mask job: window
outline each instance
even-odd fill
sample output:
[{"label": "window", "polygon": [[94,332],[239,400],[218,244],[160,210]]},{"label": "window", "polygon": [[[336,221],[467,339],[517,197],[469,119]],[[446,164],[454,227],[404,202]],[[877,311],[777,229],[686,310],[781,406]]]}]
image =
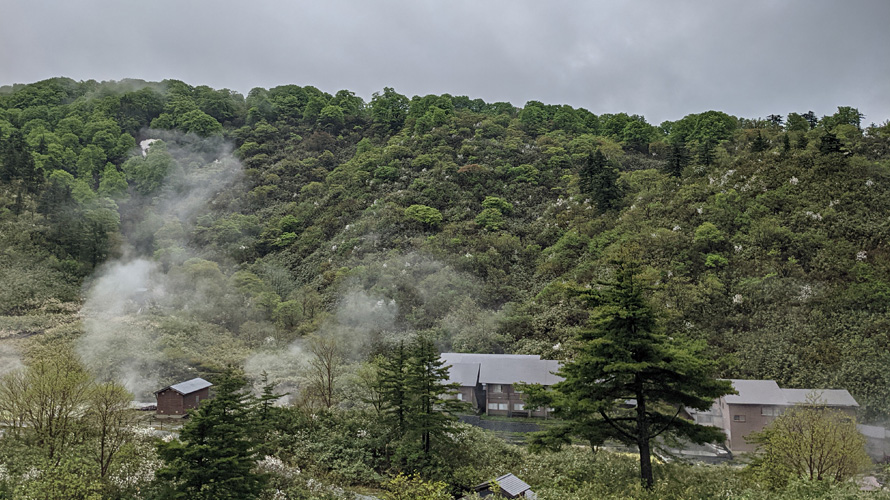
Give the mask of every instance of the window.
[{"label": "window", "polygon": [[463,401],[463,394],[461,393],[457,393],[456,395],[456,399],[459,401]]},{"label": "window", "polygon": [[734,415],[733,417],[733,421],[738,422],[745,422],[746,420],[746,419],[745,415]]},{"label": "window", "polygon": [[761,415],[766,416],[770,416],[775,417],[781,415],[782,412],[780,407],[771,406],[773,407],[761,407]]},{"label": "window", "polygon": [[489,403],[488,405],[488,409],[491,410],[497,410],[498,408],[498,403]]},{"label": "window", "polygon": [[520,411],[524,410],[524,404],[522,403],[516,403],[513,405],[513,409],[516,411]]},{"label": "window", "polygon": [[492,393],[500,393],[502,392],[502,388],[501,384],[489,384],[489,388]]},{"label": "window", "polygon": [[498,410],[508,410],[508,404],[506,403],[498,403]]}]

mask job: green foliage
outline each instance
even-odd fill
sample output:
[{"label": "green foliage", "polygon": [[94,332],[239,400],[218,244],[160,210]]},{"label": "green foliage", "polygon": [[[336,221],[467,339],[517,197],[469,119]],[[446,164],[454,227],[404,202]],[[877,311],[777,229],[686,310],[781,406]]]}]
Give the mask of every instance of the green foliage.
[{"label": "green foliage", "polygon": [[451,412],[462,409],[464,405],[452,398],[458,386],[444,382],[447,378],[447,369],[439,358],[439,354],[432,341],[419,335],[409,346],[400,342],[390,355],[379,359],[376,388],[380,398],[380,410],[396,443],[394,450],[394,460],[400,469],[429,473],[442,465],[439,461],[441,450],[450,448],[453,444],[451,434],[456,418]]},{"label": "green foliage", "polygon": [[182,428],[177,439],[158,444],[158,453],[166,464],[157,471],[157,477],[168,484],[167,498],[246,499],[258,497],[268,480],[266,475],[255,471],[256,463],[256,449],[259,443],[251,428],[255,423],[255,410],[248,396],[241,392],[244,382],[232,374],[227,374],[216,385],[216,395],[190,414],[189,420]]},{"label": "green foliage", "polygon": [[69,351],[43,352],[25,368],[5,374],[0,380],[0,418],[8,425],[0,439],[0,468],[4,473],[0,480],[0,493],[4,485],[15,491],[14,498],[101,498],[127,494],[130,486],[145,486],[144,480],[133,480],[132,470],[150,466],[151,452],[135,457],[133,451],[141,447],[141,439],[132,431],[136,416],[130,406],[133,396],[117,383],[96,383]]},{"label": "green foliage", "polygon": [[431,228],[438,228],[444,219],[440,211],[431,207],[423,205],[412,205],[405,209],[405,215],[410,218],[418,221]]},{"label": "green foliage", "polygon": [[175,165],[173,157],[168,153],[164,144],[159,141],[152,144],[145,157],[135,156],[130,158],[121,166],[128,180],[139,194],[147,196],[154,194],[159,190],[168,174],[172,171]]},{"label": "green foliage", "polygon": [[[339,299],[355,287],[393,307],[385,330],[421,330],[435,335],[440,348],[492,352],[523,352],[555,357],[571,356],[572,339],[588,320],[599,284],[609,276],[612,259],[631,257],[642,262],[641,274],[666,331],[708,344],[724,378],[774,378],[785,387],[845,387],[860,403],[861,420],[884,421],[890,411],[886,316],[890,309],[890,263],[886,256],[890,143],[886,124],[865,127],[856,108],[843,107],[821,120],[812,112],[763,119],[743,119],[712,110],[653,127],[641,116],[619,113],[597,116],[586,110],[532,101],[522,107],[448,95],[406,97],[386,88],[367,106],[349,90],[330,94],[310,86],[287,85],[240,94],[178,82],[103,82],[54,79],[5,89],[0,98],[0,313],[9,314],[0,333],[24,341],[79,335],[77,317],[84,281],[95,267],[126,251],[153,255],[181,298],[155,301],[127,326],[161,329],[163,369],[186,376],[188,367],[216,370],[221,362],[241,363],[251,349],[278,346],[331,325],[344,309]],[[396,457],[385,445],[392,436],[343,410],[300,458],[282,454],[283,471],[298,466],[316,479],[339,481],[375,485],[418,449]],[[434,449],[433,472],[453,489],[498,476],[496,469],[479,478],[462,457],[489,463],[477,449],[454,442]],[[593,481],[542,486],[544,494],[563,498],[620,496]],[[227,177],[224,189],[213,187],[224,136],[244,163],[243,176]],[[283,492],[296,497],[332,497],[333,491],[281,473],[275,476]],[[171,131],[157,134],[170,144],[156,143],[147,158],[134,157],[135,135],[151,124]],[[653,489],[668,498],[707,496],[680,479],[659,480]],[[338,381],[337,399],[344,408],[359,406],[351,382],[349,359]],[[208,203],[176,208],[178,221],[163,212],[180,195],[208,191]],[[441,211],[435,230],[407,214],[412,205]],[[575,283],[591,283],[585,299],[563,293]],[[630,473],[625,496],[647,498]],[[243,270],[253,276],[243,289],[232,285]],[[374,330],[372,350],[390,334]],[[589,160],[597,151],[606,159],[602,169]],[[194,170],[201,175],[194,184],[180,175]],[[363,428],[376,437],[353,438]],[[755,484],[748,497],[762,498]],[[775,154],[751,152],[768,146]],[[194,140],[191,153],[179,146]]]},{"label": "green foliage", "polygon": [[401,473],[388,482],[387,487],[388,492],[382,497],[386,500],[448,500],[453,498],[448,492],[448,485],[441,481],[426,481],[417,475],[406,476]]},{"label": "green foliage", "polygon": [[579,175],[579,187],[582,194],[590,196],[599,208],[604,211],[616,208],[622,196],[621,190],[617,183],[618,179],[618,171],[610,165],[603,153],[598,149],[593,153],[587,156],[581,168]]},{"label": "green foliage", "polygon": [[[716,366],[702,357],[698,346],[668,336],[661,331],[655,313],[643,296],[636,266],[618,263],[615,283],[597,299],[601,305],[594,312],[590,328],[582,331],[578,338],[577,352],[572,361],[565,363],[559,373],[566,379],[552,386],[552,393],[534,386],[528,395],[529,406],[548,406],[554,408],[554,415],[565,420],[566,424],[547,431],[537,439],[539,446],[551,446],[569,442],[570,435],[580,436],[594,448],[610,438],[639,447],[641,480],[648,489],[654,484],[650,454],[650,442],[662,433],[672,434],[700,443],[717,441],[723,437],[721,431],[711,427],[705,427],[677,418],[685,407],[707,410],[716,398],[732,391],[729,381],[713,379]],[[625,409],[626,401],[635,400],[633,409]]]},{"label": "green foliage", "polygon": [[783,487],[790,478],[801,478],[810,480],[843,482],[865,470],[872,463],[865,451],[865,438],[857,429],[855,419],[841,410],[829,408],[815,400],[807,404],[796,406],[787,410],[762,430],[749,436],[762,452],[752,466],[762,481],[774,487]]},{"label": "green foliage", "polygon": [[481,203],[484,209],[495,209],[503,214],[508,215],[513,212],[513,205],[505,200],[501,198],[492,196],[486,196],[485,200]]},{"label": "green foliage", "polygon": [[479,213],[475,219],[475,223],[486,230],[491,231],[496,231],[500,229],[504,223],[504,218],[502,212],[496,208],[485,208]]},{"label": "green foliage", "polygon": [[400,128],[403,124],[407,115],[409,99],[389,87],[385,87],[382,94],[377,92],[374,93],[370,102],[370,113],[375,122],[379,123],[390,131],[394,131]]}]

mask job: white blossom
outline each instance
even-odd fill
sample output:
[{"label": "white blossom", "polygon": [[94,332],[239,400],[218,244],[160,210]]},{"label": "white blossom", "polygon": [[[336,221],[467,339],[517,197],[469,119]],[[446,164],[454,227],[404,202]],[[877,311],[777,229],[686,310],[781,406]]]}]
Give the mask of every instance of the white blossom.
[{"label": "white blossom", "polygon": [[795,177],[797,176],[793,176],[790,180],[789,178],[789,183],[793,185],[797,185],[799,182],[799,180]]},{"label": "white blossom", "polygon": [[862,261],[866,260],[867,256],[867,252],[863,250],[860,251],[856,253],[856,260],[858,261]]},{"label": "white blossom", "polygon": [[805,301],[813,296],[813,291],[811,285],[807,284],[801,286],[800,292],[797,298],[800,301]]},{"label": "white blossom", "polygon": [[743,296],[740,294],[735,294],[732,298],[733,305],[734,304],[741,304],[743,301]]}]

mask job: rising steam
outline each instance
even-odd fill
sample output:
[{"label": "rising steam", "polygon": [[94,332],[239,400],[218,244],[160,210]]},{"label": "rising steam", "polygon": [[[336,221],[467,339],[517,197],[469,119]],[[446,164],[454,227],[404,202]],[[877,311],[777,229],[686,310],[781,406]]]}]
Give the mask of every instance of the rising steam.
[{"label": "rising steam", "polygon": [[[77,341],[76,350],[84,363],[101,379],[114,379],[125,385],[138,399],[145,400],[158,388],[166,375],[161,373],[165,355],[159,341],[159,334],[151,323],[141,319],[140,315],[162,304],[174,310],[188,303],[172,281],[151,257],[153,247],[140,243],[166,223],[190,228],[196,213],[205,209],[214,196],[231,186],[240,176],[242,166],[231,154],[231,147],[219,139],[205,139],[169,131],[150,131],[152,138],[163,140],[173,161],[173,167],[164,180],[157,196],[141,198],[135,195],[121,206],[122,230],[128,242],[122,258],[105,263],[89,281],[84,310],[85,334]],[[184,259],[194,254],[184,242],[179,242]]]}]

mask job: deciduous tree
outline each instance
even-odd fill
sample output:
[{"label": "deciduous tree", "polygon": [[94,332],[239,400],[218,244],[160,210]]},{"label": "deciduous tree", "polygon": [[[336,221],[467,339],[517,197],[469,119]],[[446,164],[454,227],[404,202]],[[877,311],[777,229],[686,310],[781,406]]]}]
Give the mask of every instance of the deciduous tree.
[{"label": "deciduous tree", "polygon": [[816,398],[809,402],[790,408],[768,425],[763,431],[751,435],[748,439],[758,444],[763,453],[754,465],[760,475],[775,487],[781,485],[791,477],[797,477],[813,480],[844,481],[865,469],[871,462],[865,450],[865,439],[857,429],[855,420],[841,410],[827,407]]}]

